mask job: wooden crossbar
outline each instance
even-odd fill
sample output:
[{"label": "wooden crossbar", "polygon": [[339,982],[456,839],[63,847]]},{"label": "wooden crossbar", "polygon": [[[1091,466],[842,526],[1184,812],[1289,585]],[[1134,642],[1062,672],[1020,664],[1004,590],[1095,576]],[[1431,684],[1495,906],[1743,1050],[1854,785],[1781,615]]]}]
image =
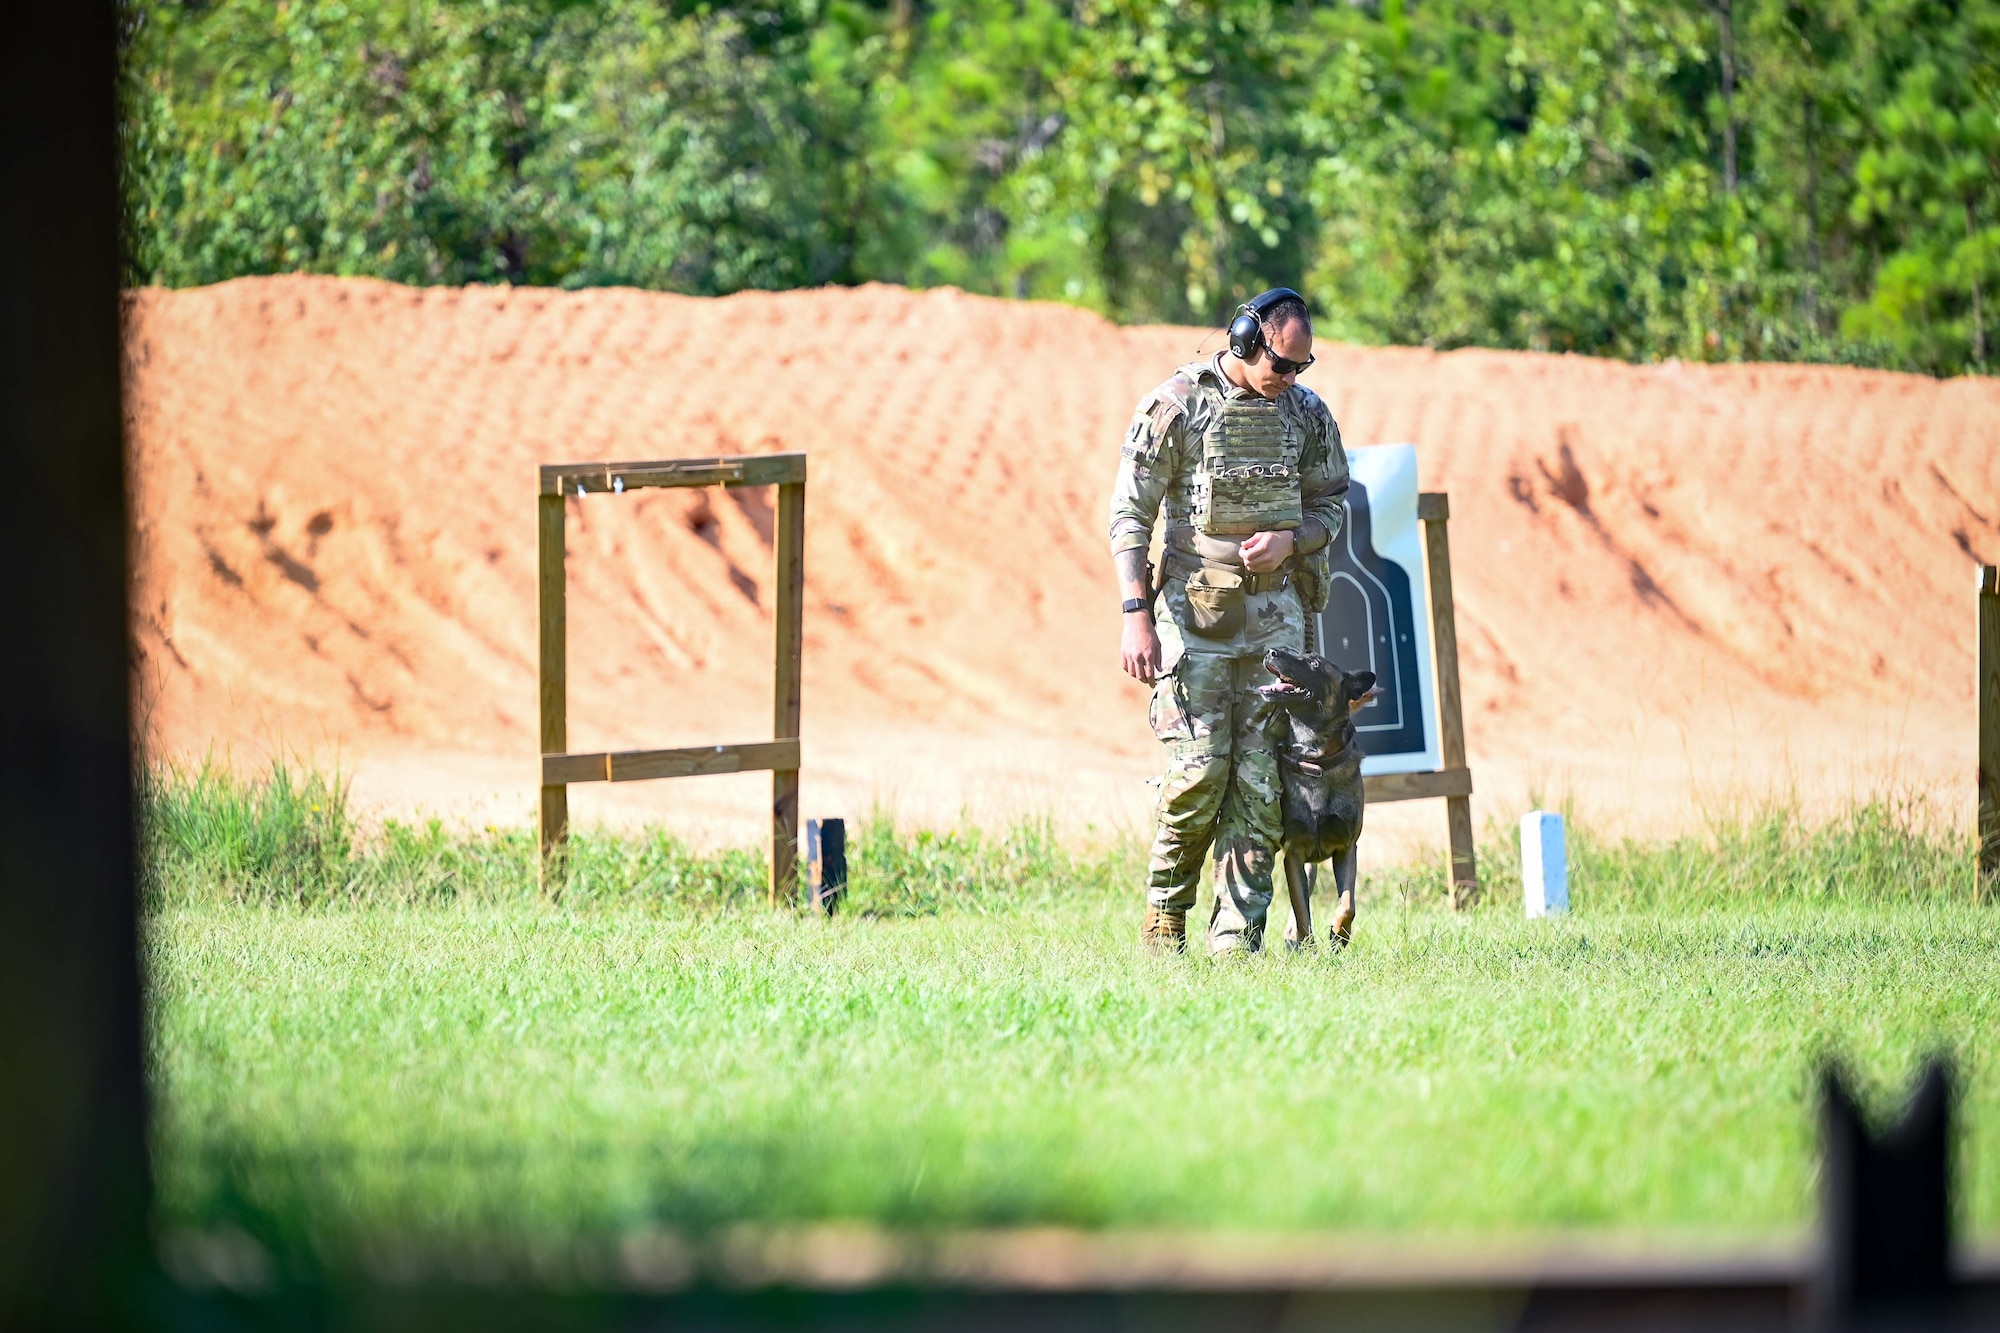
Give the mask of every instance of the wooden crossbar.
[{"label": "wooden crossbar", "polygon": [[543,784],[567,784],[601,781],[615,782],[773,770],[790,770],[799,768],[800,748],[798,738],[784,738],[765,742],[616,752],[544,754],[541,759]]},{"label": "wooden crossbar", "polygon": [[635,489],[803,484],[806,476],[806,454],[794,453],[698,459],[579,463],[546,465],[540,467],[540,494],[569,496],[592,493],[618,493]]},{"label": "wooden crossbar", "polygon": [[1473,793],[1472,778],[1469,768],[1458,767],[1429,772],[1371,775],[1364,777],[1364,798],[1367,803],[1375,803],[1434,798],[1467,798]]}]

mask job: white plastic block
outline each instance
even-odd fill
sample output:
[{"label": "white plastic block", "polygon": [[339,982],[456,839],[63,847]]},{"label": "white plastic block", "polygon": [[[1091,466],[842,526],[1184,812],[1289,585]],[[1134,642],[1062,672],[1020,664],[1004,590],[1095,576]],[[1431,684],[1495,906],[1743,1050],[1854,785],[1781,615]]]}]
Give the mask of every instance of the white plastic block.
[{"label": "white plastic block", "polygon": [[1567,861],[1563,819],[1560,814],[1536,810],[1524,816],[1521,822],[1521,849],[1525,912],[1530,919],[1563,913],[1568,910]]}]

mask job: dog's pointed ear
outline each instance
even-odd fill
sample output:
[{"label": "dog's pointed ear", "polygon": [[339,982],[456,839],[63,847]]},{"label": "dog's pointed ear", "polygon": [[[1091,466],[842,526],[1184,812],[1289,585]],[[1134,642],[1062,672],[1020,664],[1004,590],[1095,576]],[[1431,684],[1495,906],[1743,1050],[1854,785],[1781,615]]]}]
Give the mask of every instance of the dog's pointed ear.
[{"label": "dog's pointed ear", "polygon": [[1343,682],[1348,696],[1350,712],[1359,711],[1383,692],[1378,686],[1376,673],[1369,670],[1347,674]]}]

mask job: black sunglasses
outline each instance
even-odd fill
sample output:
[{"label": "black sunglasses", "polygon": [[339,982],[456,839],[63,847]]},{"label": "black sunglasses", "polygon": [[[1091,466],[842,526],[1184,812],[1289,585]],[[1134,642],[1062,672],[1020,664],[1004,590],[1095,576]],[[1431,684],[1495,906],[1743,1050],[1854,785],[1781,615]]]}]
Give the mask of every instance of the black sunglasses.
[{"label": "black sunglasses", "polygon": [[1300,374],[1316,362],[1316,355],[1310,355],[1302,361],[1295,361],[1279,356],[1267,346],[1263,349],[1269,361],[1272,369],[1278,376]]},{"label": "black sunglasses", "polygon": [[1317,355],[1310,355],[1302,361],[1294,361],[1278,355],[1270,346],[1268,330],[1260,317],[1258,323],[1262,336],[1261,340],[1263,353],[1269,360],[1273,371],[1280,376],[1300,374],[1314,363]]}]

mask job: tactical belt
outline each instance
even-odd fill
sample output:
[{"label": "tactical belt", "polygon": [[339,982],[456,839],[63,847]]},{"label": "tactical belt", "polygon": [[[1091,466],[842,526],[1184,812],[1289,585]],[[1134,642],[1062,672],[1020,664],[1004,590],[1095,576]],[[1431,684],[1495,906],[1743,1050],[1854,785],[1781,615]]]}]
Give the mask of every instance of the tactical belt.
[{"label": "tactical belt", "polygon": [[1279,590],[1287,586],[1290,574],[1290,560],[1278,569],[1267,573],[1253,573],[1241,564],[1210,560],[1169,548],[1163,552],[1163,568],[1168,577],[1188,578],[1203,568],[1225,571],[1239,576],[1242,580],[1242,591],[1253,594]]}]

